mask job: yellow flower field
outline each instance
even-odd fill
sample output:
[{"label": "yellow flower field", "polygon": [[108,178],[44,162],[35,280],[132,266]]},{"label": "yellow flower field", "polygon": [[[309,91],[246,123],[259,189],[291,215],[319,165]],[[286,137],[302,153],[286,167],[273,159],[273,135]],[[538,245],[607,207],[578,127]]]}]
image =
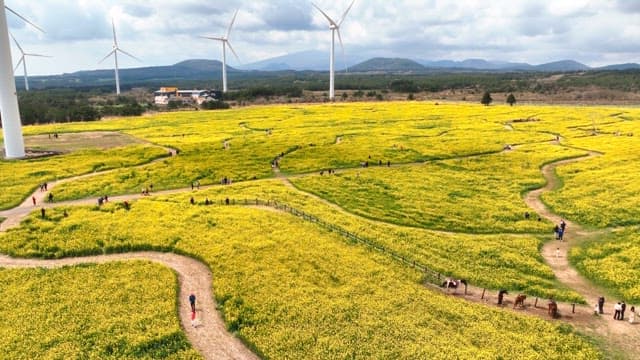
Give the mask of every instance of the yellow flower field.
[{"label": "yellow flower field", "polygon": [[170,359],[198,359],[202,358],[191,347],[180,327],[176,312],[176,277],[172,271],[159,265],[140,261],[69,267],[52,270],[38,269],[16,270],[0,270],[0,289],[3,295],[0,299],[0,341],[1,357],[5,359]]},{"label": "yellow flower field", "polygon": [[[112,204],[101,209],[73,208],[66,219],[58,210],[49,220],[30,219],[22,229],[11,231],[2,237],[3,251],[13,248],[31,255],[44,251],[56,254],[130,250],[137,248],[165,248],[196,256],[207,262],[213,271],[215,294],[229,328],[258,350],[266,358],[423,358],[480,357],[489,358],[538,357],[563,360],[569,352],[574,359],[597,359],[601,356],[590,344],[567,328],[538,319],[493,309],[451,298],[430,290],[420,284],[422,275],[364,247],[347,243],[337,235],[298,218],[266,210],[240,206],[191,205],[186,201],[175,202],[170,199],[136,201],[129,212]],[[154,227],[157,236],[149,237],[148,227]]]}]

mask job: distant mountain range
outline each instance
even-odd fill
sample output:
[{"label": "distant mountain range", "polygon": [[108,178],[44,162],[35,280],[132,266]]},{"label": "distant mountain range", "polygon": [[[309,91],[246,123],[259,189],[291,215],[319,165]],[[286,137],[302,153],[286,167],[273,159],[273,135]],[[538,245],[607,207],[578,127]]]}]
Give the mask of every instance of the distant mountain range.
[{"label": "distant mountain range", "polygon": [[[606,71],[640,69],[640,65],[635,63],[619,64],[596,68],[571,60],[566,60],[537,65],[475,59],[460,61],[442,60],[438,61],[418,60],[399,58],[376,58],[350,63],[341,61],[339,56],[336,61],[336,68],[343,72],[346,66],[349,73],[376,73],[421,74],[440,72],[519,72],[523,71],[550,72]],[[181,86],[210,86],[220,82],[222,63],[215,60],[184,60],[174,65],[121,69],[120,74],[122,86],[157,86],[177,84]],[[329,60],[327,54],[322,52],[309,51],[274,58],[243,66],[239,69],[227,66],[230,77],[237,79],[273,78],[289,75],[295,72],[327,72]],[[82,71],[57,75],[30,77],[30,84],[35,88],[114,86],[114,70],[104,70]],[[16,76],[16,84],[19,89],[23,88],[22,76]]]},{"label": "distant mountain range", "polygon": [[[619,70],[640,69],[640,65],[633,63],[611,65],[593,68],[573,60],[565,60],[536,65],[525,63],[518,63],[502,61],[489,61],[482,59],[469,59],[461,61],[443,60],[438,61],[400,58],[379,58],[365,59],[347,55],[344,61],[338,52],[336,59],[336,68],[343,70],[347,68],[349,72],[423,72],[449,70],[458,71],[492,71],[499,72],[522,71],[559,72],[599,70]],[[305,51],[276,57],[244,65],[238,68],[246,70],[273,71],[291,70],[298,71],[308,70],[313,71],[328,71],[329,63],[328,53],[317,51]]]}]

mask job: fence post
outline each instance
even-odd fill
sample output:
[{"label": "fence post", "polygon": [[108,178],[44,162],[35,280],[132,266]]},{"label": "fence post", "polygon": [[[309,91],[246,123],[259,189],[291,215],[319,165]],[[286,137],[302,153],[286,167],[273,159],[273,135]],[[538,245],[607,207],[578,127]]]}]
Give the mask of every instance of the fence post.
[{"label": "fence post", "polygon": [[573,303],[572,304],[572,313],[575,314],[575,305],[577,304]]}]

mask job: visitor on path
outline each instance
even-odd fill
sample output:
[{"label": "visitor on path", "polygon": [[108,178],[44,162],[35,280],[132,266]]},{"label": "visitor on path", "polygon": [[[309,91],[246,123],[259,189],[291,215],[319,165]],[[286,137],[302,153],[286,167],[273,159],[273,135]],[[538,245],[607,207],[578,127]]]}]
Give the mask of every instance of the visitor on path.
[{"label": "visitor on path", "polygon": [[599,315],[599,306],[597,302],[594,307],[594,315]]},{"label": "visitor on path", "polygon": [[36,200],[35,196],[32,196],[32,202],[35,207],[36,204]]},{"label": "visitor on path", "polygon": [[624,320],[624,316],[626,308],[626,305],[624,301],[621,304],[620,320]]},{"label": "visitor on path", "polygon": [[561,227],[558,232],[558,239],[562,242],[563,240],[564,232]]},{"label": "visitor on path", "polygon": [[560,250],[559,246],[556,250],[556,259],[559,259],[560,255]]},{"label": "visitor on path", "polygon": [[44,207],[42,208],[41,209],[41,217],[44,219],[46,215],[46,211]]},{"label": "visitor on path", "polygon": [[629,322],[630,324],[634,324],[635,322],[635,318],[636,314],[635,313],[635,307],[633,306],[631,306],[630,311]]},{"label": "visitor on path", "polygon": [[560,229],[558,225],[555,225],[553,231],[554,229],[555,240],[558,240],[559,238],[559,233]]},{"label": "visitor on path", "polygon": [[598,298],[599,315],[605,313],[603,312],[605,300],[606,299],[602,296]]},{"label": "visitor on path", "polygon": [[498,298],[498,305],[502,305],[503,303],[504,295],[509,293],[508,292],[508,291],[503,289],[499,291]]},{"label": "visitor on path", "polygon": [[108,196],[106,195],[104,195],[103,199],[105,203],[108,202]]},{"label": "visitor on path", "polygon": [[54,196],[54,195],[50,192],[48,196],[48,200],[51,204],[53,202]]},{"label": "visitor on path", "polygon": [[563,233],[564,231],[565,233],[566,227],[566,222],[562,219],[560,223],[560,227]]},{"label": "visitor on path", "polygon": [[619,302],[615,305],[614,306],[614,317],[612,317],[616,320],[620,320],[621,308],[622,310],[621,303]]},{"label": "visitor on path", "polygon": [[189,297],[190,307],[191,305],[191,311],[195,313],[196,309],[195,307],[196,301],[196,297],[192,292]]}]

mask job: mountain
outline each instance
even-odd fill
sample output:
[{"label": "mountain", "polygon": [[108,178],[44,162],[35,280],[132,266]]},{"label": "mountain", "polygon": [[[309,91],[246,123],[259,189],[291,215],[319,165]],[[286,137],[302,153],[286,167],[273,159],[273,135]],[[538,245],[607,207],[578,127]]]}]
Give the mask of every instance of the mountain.
[{"label": "mountain", "polygon": [[565,72],[582,71],[586,71],[591,69],[590,67],[584,64],[577,62],[573,60],[563,60],[534,66],[534,69],[538,71],[549,72]]},{"label": "mountain", "polygon": [[599,67],[594,70],[611,71],[618,71],[631,70],[635,70],[640,69],[640,64],[634,63],[627,63],[623,64],[616,64]]},{"label": "mountain", "polygon": [[[239,69],[246,70],[269,71],[280,71],[284,70],[305,71],[329,71],[329,52],[310,50],[283,55],[240,66]],[[364,58],[357,56],[352,56],[346,55],[343,57],[341,52],[337,50],[335,60],[337,69],[344,69],[345,66],[349,68],[355,64],[364,60]]]},{"label": "mountain", "polygon": [[[173,65],[120,69],[119,73],[122,86],[131,85],[159,84],[170,85],[176,82],[199,82],[219,80],[223,63],[215,60],[207,60],[196,59],[184,61]],[[36,88],[65,87],[83,87],[112,86],[115,82],[113,69],[104,69],[102,70],[80,71],[72,73],[66,73],[58,75],[42,76],[34,76],[29,78],[30,85]],[[244,73],[227,65],[228,74],[239,74]],[[23,89],[22,77],[16,77],[18,88]]]},{"label": "mountain", "polygon": [[426,70],[424,66],[415,61],[401,58],[374,58],[361,63],[360,63],[349,68],[349,72],[423,72]]},{"label": "mountain", "polygon": [[462,69],[485,70],[530,70],[532,66],[525,63],[516,63],[501,61],[489,61],[482,59],[467,59],[462,61],[442,60],[437,61],[421,60],[417,61],[427,68],[440,69]]}]

